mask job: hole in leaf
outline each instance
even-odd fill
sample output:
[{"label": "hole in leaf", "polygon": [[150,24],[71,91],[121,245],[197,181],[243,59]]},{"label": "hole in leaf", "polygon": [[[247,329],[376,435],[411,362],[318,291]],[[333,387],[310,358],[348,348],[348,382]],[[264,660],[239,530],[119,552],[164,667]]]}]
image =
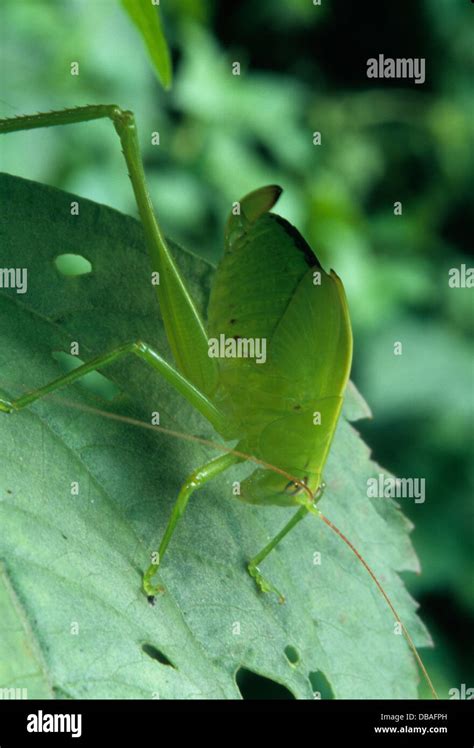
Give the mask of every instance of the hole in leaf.
[{"label": "hole in leaf", "polygon": [[235,678],[236,683],[242,695],[243,699],[250,700],[270,699],[275,700],[295,699],[294,695],[284,686],[270,679],[255,673],[244,667],[240,667],[237,672]]},{"label": "hole in leaf", "polygon": [[73,696],[68,692],[64,690],[60,687],[52,685],[52,690],[56,698],[62,700],[72,700]]},{"label": "hole in leaf", "polygon": [[152,659],[153,659],[164,665],[169,666],[176,669],[175,665],[158,649],[153,645],[145,642],[142,646],[142,651]]},{"label": "hole in leaf", "polygon": [[286,645],[284,652],[289,662],[293,665],[299,664],[298,663],[300,659],[300,656],[297,650],[294,646],[290,645],[288,645],[287,647]]},{"label": "hole in leaf", "polygon": [[[77,383],[93,394],[109,401],[113,399],[120,393],[120,389],[113,383],[103,375],[98,372],[91,372],[77,380]],[[54,359],[58,362],[65,373],[68,373],[84,363],[83,361],[76,356],[60,351],[52,353]]]},{"label": "hole in leaf", "polygon": [[326,700],[330,699],[334,699],[334,694],[331,686],[325,675],[320,671],[316,671],[309,673],[309,678],[312,688],[315,697]]},{"label": "hole in leaf", "polygon": [[77,276],[91,273],[92,269],[92,264],[87,259],[80,255],[74,254],[60,254],[54,260],[54,265],[61,274],[67,276]]}]

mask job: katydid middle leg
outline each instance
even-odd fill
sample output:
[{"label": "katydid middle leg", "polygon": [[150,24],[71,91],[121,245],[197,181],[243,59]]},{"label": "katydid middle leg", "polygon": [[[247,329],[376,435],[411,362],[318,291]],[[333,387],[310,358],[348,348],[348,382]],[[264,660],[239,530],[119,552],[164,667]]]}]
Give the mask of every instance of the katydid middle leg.
[{"label": "katydid middle leg", "polygon": [[11,413],[23,409],[39,399],[61,388],[74,382],[87,374],[117,361],[129,354],[133,354],[140,358],[150,365],[161,375],[203,415],[207,418],[212,425],[218,429],[222,426],[222,416],[209,398],[164,360],[153,348],[143,341],[138,341],[120,346],[83,364],[67,374],[63,375],[42,387],[35,389],[16,399],[10,400],[0,398],[0,411]]}]

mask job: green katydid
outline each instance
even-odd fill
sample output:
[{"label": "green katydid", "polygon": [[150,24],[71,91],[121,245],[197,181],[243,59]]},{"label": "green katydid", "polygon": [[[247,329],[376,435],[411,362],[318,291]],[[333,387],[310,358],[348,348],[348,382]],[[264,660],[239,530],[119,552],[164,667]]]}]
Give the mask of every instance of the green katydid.
[{"label": "green katydid", "polygon": [[[326,273],[311,249],[290,223],[271,212],[282,190],[273,184],[250,193],[235,205],[226,225],[224,254],[216,272],[210,298],[207,327],[202,320],[178,270],[154,214],[145,179],[133,114],[114,105],[96,105],[0,120],[0,133],[110,118],[120,138],[144,231],[153,271],[158,274],[157,294],[166,333],[176,364],[174,368],[144,341],[128,342],[84,364],[57,379],[14,400],[0,399],[0,410],[11,414],[64,386],[131,353],[148,363],[203,415],[226,441],[238,442],[235,448],[223,448],[222,454],[198,468],[184,481],[159,547],[143,577],[143,590],[151,602],[164,588],[154,580],[178,522],[193,492],[234,464],[250,458],[257,467],[241,484],[240,499],[255,504],[297,507],[294,516],[272,540],[248,563],[248,570],[261,591],[280,594],[260,570],[260,564],[276,546],[309,512],[319,517],[341,537],[367,569],[398,621],[399,616],[370,568],[350,542],[318,509],[317,503],[324,489],[322,475],[342,405],[352,359],[352,336],[346,298],[341,281],[333,271]],[[247,356],[253,341],[264,341],[268,348],[265,360]],[[230,357],[214,357],[210,343],[223,338]],[[402,623],[406,637],[432,689],[431,682],[410,637]],[[247,355],[234,356],[236,348],[243,352],[245,343]]]}]

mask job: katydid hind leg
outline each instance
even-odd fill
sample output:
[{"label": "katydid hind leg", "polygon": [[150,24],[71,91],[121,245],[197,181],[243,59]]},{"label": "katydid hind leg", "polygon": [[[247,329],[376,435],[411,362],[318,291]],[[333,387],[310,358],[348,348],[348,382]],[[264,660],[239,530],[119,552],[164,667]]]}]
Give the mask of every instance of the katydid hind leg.
[{"label": "katydid hind leg", "polygon": [[4,119],[0,119],[0,134],[30,129],[86,122],[108,117],[113,123],[120,140],[144,230],[146,243],[153,269],[159,275],[159,284],[155,285],[167,336],[179,371],[202,392],[211,395],[216,387],[218,374],[216,361],[208,356],[208,342],[204,324],[176,264],[154,213],[146,181],[138,140],[136,123],[132,112],[122,110],[115,104],[93,105]]}]

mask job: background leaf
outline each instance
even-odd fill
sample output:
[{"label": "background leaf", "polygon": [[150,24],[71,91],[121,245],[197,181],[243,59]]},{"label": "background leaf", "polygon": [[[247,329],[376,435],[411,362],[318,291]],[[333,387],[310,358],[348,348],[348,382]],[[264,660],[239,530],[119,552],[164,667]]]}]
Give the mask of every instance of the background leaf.
[{"label": "background leaf", "polygon": [[[224,220],[230,203],[258,184],[276,182],[285,188],[278,209],[301,231],[326,266],[336,268],[347,289],[355,337],[353,375],[375,413],[372,420],[359,420],[356,427],[374,450],[375,459],[397,475],[426,477],[426,503],[403,503],[403,510],[415,525],[413,539],[424,573],[403,576],[408,588],[419,602],[436,647],[424,651],[424,659],[441,692],[473,682],[472,501],[474,486],[472,377],[466,376],[474,326],[472,289],[448,287],[448,272],[452,267],[471,266],[473,223],[473,168],[471,3],[412,1],[401,16],[397,4],[348,4],[343,13],[330,13],[303,0],[297,2],[176,0],[162,5],[176,57],[172,92],[162,91],[141,47],[142,39],[117,0],[54,2],[50,0],[2,0],[0,35],[8,52],[0,82],[0,110],[4,116],[112,101],[135,112],[147,177],[165,231],[187,247],[215,262],[221,251]],[[22,132],[9,136],[1,152],[1,170],[54,186],[134,215],[135,203],[109,122]],[[427,85],[417,86],[410,81],[369,81],[365,61],[373,55],[375,17],[379,49],[398,49],[402,35],[407,54],[427,58]],[[395,340],[404,341],[403,361],[387,354]],[[79,76],[70,76],[71,48],[82,69]],[[232,76],[231,61],[241,59],[243,75]],[[313,147],[311,135],[317,129],[323,134],[322,147]],[[195,95],[204,81],[204,99],[213,106],[201,106]],[[403,200],[403,216],[393,216],[393,200]],[[149,134],[160,131],[161,147],[153,146]],[[117,64],[118,53],[127,63]]]},{"label": "background leaf", "polygon": [[[141,573],[158,541],[184,476],[211,456],[210,450],[64,406],[64,398],[149,420],[151,411],[160,410],[162,425],[215,438],[208,424],[141,362],[129,360],[106,371],[122,394],[107,403],[78,385],[19,414],[0,417],[0,556],[46,662],[48,678],[57,694],[77,698],[239,698],[235,677],[240,668],[261,675],[287,688],[296,698],[312,698],[324,677],[336,698],[408,698],[416,696],[417,670],[403,637],[394,633],[394,620],[371,580],[353,555],[330,530],[311,517],[296,528],[264,565],[265,572],[286,595],[286,605],[279,605],[275,597],[260,595],[245,570],[245,563],[290,516],[286,509],[245,506],[232,498],[232,483],[250,469],[243,465],[211,483],[193,497],[160,572],[167,591],[151,609],[140,590]],[[0,236],[3,267],[28,267],[28,293],[21,295],[11,288],[0,291],[0,379],[2,390],[12,396],[53,379],[60,372],[53,351],[69,351],[70,341],[79,341],[82,360],[139,336],[170,356],[151,285],[140,225],[132,218],[62,191],[2,174]],[[430,642],[397,572],[419,569],[408,535],[410,525],[393,502],[366,498],[366,479],[380,471],[353,426],[341,419],[326,470],[327,488],[320,507],[351,540],[374,568],[419,647]],[[204,308],[212,275],[211,265],[174,246],[178,262],[200,307]],[[62,253],[81,254],[91,263],[93,272],[75,277],[60,275],[53,260]],[[362,398],[354,396],[348,411],[354,419],[367,413]],[[72,199],[80,200],[80,216],[70,216]],[[71,482],[79,483],[79,495],[71,496]],[[8,656],[15,661],[21,654],[13,649]],[[321,553],[321,564],[314,564],[315,553]]]},{"label": "background leaf", "polygon": [[158,7],[152,4],[150,0],[121,0],[123,7],[139,30],[147,49],[150,58],[158,77],[165,89],[170,89],[172,81],[172,71],[170,54],[168,46],[163,30]]}]

